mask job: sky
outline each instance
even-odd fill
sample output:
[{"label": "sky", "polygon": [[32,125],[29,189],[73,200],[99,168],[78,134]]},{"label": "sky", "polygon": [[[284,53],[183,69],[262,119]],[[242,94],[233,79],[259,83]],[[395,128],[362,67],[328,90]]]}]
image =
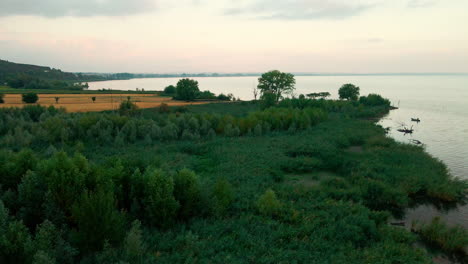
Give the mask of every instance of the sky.
[{"label": "sky", "polygon": [[213,72],[229,73],[238,72],[262,72],[274,69],[290,72],[333,73],[377,73],[468,72],[468,0],[121,0],[0,0],[0,58],[15,62],[49,66],[75,72],[127,72],[150,73]]}]

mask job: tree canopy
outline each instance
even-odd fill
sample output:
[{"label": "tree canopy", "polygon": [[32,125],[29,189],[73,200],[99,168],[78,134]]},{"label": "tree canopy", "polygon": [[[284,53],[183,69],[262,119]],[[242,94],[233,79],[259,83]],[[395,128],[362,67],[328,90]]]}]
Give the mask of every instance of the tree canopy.
[{"label": "tree canopy", "polygon": [[288,73],[284,73],[277,70],[275,70],[265,73],[258,79],[259,83],[257,87],[261,92],[263,96],[266,93],[273,93],[277,103],[283,96],[283,94],[290,94],[294,91],[295,87],[295,79],[293,74]]},{"label": "tree canopy", "polygon": [[199,82],[191,79],[186,78],[178,81],[176,88],[176,99],[181,100],[192,101],[196,98],[199,91],[198,83]]},{"label": "tree canopy", "polygon": [[339,98],[342,99],[354,101],[358,100],[360,92],[360,88],[352,84],[343,84],[339,90]]}]

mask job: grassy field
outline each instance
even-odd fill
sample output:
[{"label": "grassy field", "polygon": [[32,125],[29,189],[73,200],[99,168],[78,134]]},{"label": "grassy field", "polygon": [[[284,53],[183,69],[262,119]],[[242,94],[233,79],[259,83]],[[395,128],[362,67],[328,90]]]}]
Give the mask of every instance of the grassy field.
[{"label": "grassy field", "polygon": [[[65,94],[39,94],[39,100],[37,103],[41,105],[48,106],[63,107],[69,112],[92,112],[118,109],[120,103],[125,100],[130,96],[132,102],[136,103],[139,108],[152,108],[159,107],[163,103],[167,104],[170,106],[182,106],[198,104],[203,104],[206,102],[191,102],[175,101],[168,97],[162,97],[155,94],[84,94]],[[21,94],[6,94],[4,98],[5,103],[0,105],[0,107],[22,107],[25,105],[22,101]],[[57,104],[55,100],[56,97],[60,97]],[[95,103],[92,101],[92,97],[96,97]]]}]

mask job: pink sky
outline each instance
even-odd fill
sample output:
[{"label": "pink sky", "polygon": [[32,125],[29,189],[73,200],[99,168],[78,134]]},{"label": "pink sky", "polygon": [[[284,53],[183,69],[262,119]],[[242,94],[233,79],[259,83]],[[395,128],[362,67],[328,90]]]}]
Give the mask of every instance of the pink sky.
[{"label": "pink sky", "polygon": [[441,1],[433,0],[397,0],[393,1],[373,0],[286,0],[282,1],[264,0],[197,0],[182,0],[177,2],[166,0],[111,1],[107,0],[44,0],[39,3],[32,0],[1,0],[0,5],[0,58],[17,62],[51,66],[68,71],[129,72],[260,72],[276,68],[284,71],[301,72],[348,72],[352,73],[377,72],[468,72],[468,15],[468,0]]}]

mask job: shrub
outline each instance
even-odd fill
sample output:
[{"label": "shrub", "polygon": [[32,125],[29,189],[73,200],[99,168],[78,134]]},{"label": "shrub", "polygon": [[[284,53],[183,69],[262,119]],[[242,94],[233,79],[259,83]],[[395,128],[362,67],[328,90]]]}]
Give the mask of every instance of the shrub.
[{"label": "shrub", "polygon": [[278,200],[274,191],[270,189],[267,189],[264,194],[260,196],[256,203],[256,205],[260,213],[269,216],[276,216],[280,214],[282,207],[282,203]]},{"label": "shrub", "polygon": [[33,104],[31,103],[36,103],[38,100],[39,99],[37,94],[35,93],[25,93],[27,94],[22,94],[22,100],[24,103]]},{"label": "shrub", "polygon": [[0,104],[3,104],[4,102],[4,94],[0,93]]},{"label": "shrub", "polygon": [[413,227],[417,233],[419,233],[422,238],[429,243],[434,244],[440,247],[444,250],[451,253],[459,252],[463,252],[468,245],[468,231],[460,226],[448,227],[439,217],[435,217],[429,224],[423,224],[419,226]]},{"label": "shrub", "polygon": [[134,103],[129,100],[128,100],[121,102],[119,109],[119,113],[122,115],[132,115],[136,113],[138,109],[138,106]]},{"label": "shrub", "polygon": [[170,85],[168,86],[164,89],[164,93],[169,95],[173,95],[176,94],[176,87],[174,85]]},{"label": "shrub", "polygon": [[367,106],[384,106],[389,107],[391,103],[390,102],[389,100],[377,94],[370,94],[366,97],[364,96],[360,97],[359,102]]},{"label": "shrub", "polygon": [[202,91],[204,92],[199,92],[197,95],[197,99],[206,99],[204,100],[216,99],[216,97],[212,92],[208,91]]},{"label": "shrub", "polygon": [[231,97],[226,95],[222,93],[218,95],[217,98],[218,100],[225,101],[230,101],[231,99]]},{"label": "shrub", "polygon": [[168,105],[165,103],[161,103],[158,110],[161,113],[170,113],[170,109]]},{"label": "shrub", "polygon": [[233,194],[232,187],[228,181],[224,179],[218,179],[214,186],[212,193],[213,203],[213,210],[216,215],[221,215],[225,213],[229,208],[230,207],[233,200]]}]

